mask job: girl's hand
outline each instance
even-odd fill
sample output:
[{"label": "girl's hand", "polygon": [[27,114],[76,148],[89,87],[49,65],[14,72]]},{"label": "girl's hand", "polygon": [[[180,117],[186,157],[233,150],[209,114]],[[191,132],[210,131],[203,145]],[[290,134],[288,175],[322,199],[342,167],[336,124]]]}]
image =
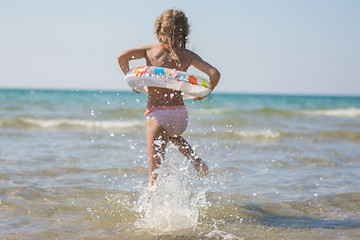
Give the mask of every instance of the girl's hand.
[{"label": "girl's hand", "polygon": [[194,99],[192,100],[199,101],[207,97],[206,95],[205,97],[192,98]]},{"label": "girl's hand", "polygon": [[192,98],[194,99],[192,100],[199,101],[205,98],[210,95],[211,91],[209,94],[203,97]]}]

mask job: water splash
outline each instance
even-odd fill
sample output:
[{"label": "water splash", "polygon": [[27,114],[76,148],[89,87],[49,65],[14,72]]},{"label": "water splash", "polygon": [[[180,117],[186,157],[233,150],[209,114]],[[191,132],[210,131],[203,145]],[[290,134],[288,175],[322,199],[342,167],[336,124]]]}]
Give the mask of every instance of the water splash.
[{"label": "water splash", "polygon": [[[157,232],[168,232],[191,228],[195,228],[198,224],[198,220],[201,210],[205,208],[207,203],[205,196],[206,187],[198,185],[199,181],[189,175],[188,169],[182,169],[181,171],[169,162],[165,161],[158,170],[158,176],[156,184],[156,189],[151,194],[148,188],[144,188],[136,207],[137,211],[141,213],[141,217],[136,224],[140,229],[148,229]],[[147,200],[149,195],[151,200],[147,201]]]}]

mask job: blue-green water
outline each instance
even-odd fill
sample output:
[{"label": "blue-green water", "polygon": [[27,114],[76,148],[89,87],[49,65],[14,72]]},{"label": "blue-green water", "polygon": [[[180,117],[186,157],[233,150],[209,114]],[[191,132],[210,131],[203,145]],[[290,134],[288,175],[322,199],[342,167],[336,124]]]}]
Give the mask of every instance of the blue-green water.
[{"label": "blue-green water", "polygon": [[282,239],[358,239],[360,226],[360,97],[302,96],[215,94],[201,101],[187,101],[190,117],[190,125],[183,135],[196,150],[198,154],[210,166],[210,174],[203,179],[197,179],[194,171],[185,159],[170,144],[160,177],[158,189],[151,205],[143,201],[148,176],[144,111],[146,103],[146,96],[128,92],[20,90],[8,90],[2,89],[0,95],[0,237],[12,239],[95,239]]}]

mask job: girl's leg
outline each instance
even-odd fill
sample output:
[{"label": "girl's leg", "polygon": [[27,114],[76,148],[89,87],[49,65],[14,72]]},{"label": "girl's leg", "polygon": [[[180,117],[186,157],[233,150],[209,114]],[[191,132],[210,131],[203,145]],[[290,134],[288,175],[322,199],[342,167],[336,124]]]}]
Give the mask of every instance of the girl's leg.
[{"label": "girl's leg", "polygon": [[149,186],[152,186],[155,182],[157,175],[154,171],[160,166],[162,158],[163,160],[165,155],[165,150],[168,140],[165,129],[155,121],[148,119],[147,122],[147,148],[148,152],[149,170]]},{"label": "girl's leg", "polygon": [[204,176],[208,174],[209,170],[208,171],[208,166],[198,157],[191,147],[183,137],[179,136],[175,137],[169,137],[169,139],[178,149],[185,157],[189,159],[192,164],[197,172],[198,172],[199,176]]}]

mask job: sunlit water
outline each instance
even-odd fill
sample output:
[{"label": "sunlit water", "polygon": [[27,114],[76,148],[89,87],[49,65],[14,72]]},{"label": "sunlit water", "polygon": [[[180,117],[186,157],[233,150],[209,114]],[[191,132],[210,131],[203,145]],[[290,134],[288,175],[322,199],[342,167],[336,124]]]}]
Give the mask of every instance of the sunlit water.
[{"label": "sunlit water", "polygon": [[48,91],[32,90],[0,90],[0,239],[360,239],[360,98],[346,97],[278,96],[216,94],[200,102],[187,101],[190,117],[190,124],[184,135],[199,155],[210,166],[210,174],[202,179],[197,177],[194,170],[187,160],[170,144],[164,162],[160,169],[156,189],[151,193],[147,186],[148,171],[147,160],[144,111],[146,96],[123,92]]}]

